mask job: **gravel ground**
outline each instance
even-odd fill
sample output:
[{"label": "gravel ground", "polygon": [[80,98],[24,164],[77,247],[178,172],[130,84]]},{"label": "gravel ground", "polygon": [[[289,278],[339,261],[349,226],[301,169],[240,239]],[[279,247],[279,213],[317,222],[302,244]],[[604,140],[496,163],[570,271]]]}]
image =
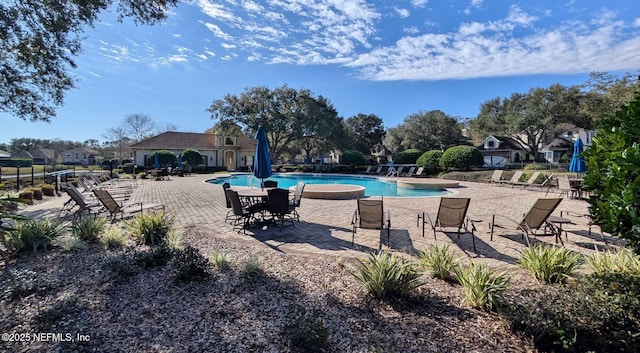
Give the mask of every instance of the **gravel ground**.
[{"label": "gravel ground", "polygon": [[[352,260],[315,255],[283,253],[263,245],[221,237],[191,228],[186,231],[185,241],[207,256],[217,249],[227,254],[232,264],[228,270],[213,268],[209,277],[199,281],[177,282],[169,265],[142,268],[128,266],[121,251],[106,251],[95,245],[79,251],[66,253],[57,248],[36,254],[22,253],[16,262],[0,273],[2,288],[0,295],[0,331],[3,335],[0,351],[15,352],[286,352],[294,351],[359,352],[537,352],[532,342],[510,331],[496,314],[473,309],[462,304],[461,287],[440,280],[425,278],[426,283],[408,299],[383,302],[369,298],[351,274],[355,266]],[[250,275],[244,274],[245,263],[252,258],[260,259],[260,270]],[[514,285],[537,286],[534,282],[524,276],[515,274]],[[325,349],[311,338],[328,334]],[[31,342],[6,342],[5,338],[27,340]],[[34,336],[38,333],[51,333],[55,335]]]}]

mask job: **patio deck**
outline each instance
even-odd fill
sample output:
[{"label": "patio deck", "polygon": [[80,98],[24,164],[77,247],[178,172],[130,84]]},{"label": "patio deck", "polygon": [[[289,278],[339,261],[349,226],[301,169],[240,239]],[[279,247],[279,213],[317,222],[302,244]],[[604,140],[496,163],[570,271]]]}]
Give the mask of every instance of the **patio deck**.
[{"label": "patio deck", "polygon": [[[381,241],[386,249],[386,235],[379,231],[359,229],[355,236],[355,246],[351,247],[351,218],[356,205],[356,200],[328,200],[303,198],[299,210],[302,222],[296,222],[295,228],[247,231],[246,236],[232,230],[232,226],[223,222],[227,212],[222,186],[204,183],[211,175],[193,175],[188,177],[172,178],[167,181],[141,180],[129,201],[149,203],[164,203],[168,212],[175,213],[177,223],[184,227],[195,227],[208,233],[271,248],[281,252],[327,257],[361,257],[370,251],[377,250]],[[459,182],[459,186],[453,190],[461,197],[470,197],[469,215],[483,221],[476,224],[476,242],[477,254],[473,252],[470,234],[464,235],[457,241],[455,233],[438,232],[436,241],[430,231],[423,238],[421,229],[416,226],[416,213],[426,211],[432,213],[437,211],[439,197],[384,197],[385,208],[391,212],[391,249],[410,253],[425,248],[431,244],[447,244],[461,256],[480,258],[496,265],[512,265],[517,263],[519,253],[527,245],[516,230],[495,236],[493,241],[489,240],[489,223],[492,214],[499,214],[519,221],[537,198],[544,197],[546,189],[531,191],[470,182]],[[571,217],[575,224],[564,224],[563,229],[569,231],[565,246],[585,253],[606,245],[597,232],[588,235],[587,218]],[[67,196],[48,199],[35,205],[29,206],[21,213],[30,216],[55,217]],[[560,212],[587,213],[587,201],[565,198],[553,214],[559,216]],[[554,242],[553,236],[541,236],[532,241]],[[558,197],[553,191],[545,197]]]}]

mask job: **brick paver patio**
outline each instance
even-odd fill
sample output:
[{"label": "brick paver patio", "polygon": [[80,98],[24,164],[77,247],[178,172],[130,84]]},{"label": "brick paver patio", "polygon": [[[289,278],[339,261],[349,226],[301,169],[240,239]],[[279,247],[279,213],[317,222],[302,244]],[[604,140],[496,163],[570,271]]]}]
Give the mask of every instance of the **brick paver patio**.
[{"label": "brick paver patio", "polygon": [[[355,237],[355,246],[351,245],[351,219],[356,206],[356,200],[324,200],[303,198],[299,210],[301,221],[295,223],[295,228],[256,230],[247,231],[246,235],[232,230],[232,226],[223,221],[227,212],[222,186],[206,183],[214,175],[194,175],[185,177],[173,177],[169,180],[137,180],[138,186],[132,195],[131,202],[162,203],[174,214],[179,224],[185,227],[195,226],[209,234],[261,244],[285,253],[301,253],[314,256],[347,257],[360,257],[373,250],[378,249],[382,240],[383,247],[406,252],[425,249],[429,244],[448,244],[462,256],[484,259],[497,265],[515,264],[526,244],[517,231],[500,231],[490,242],[489,231],[489,222],[493,213],[519,220],[537,199],[545,196],[546,190],[528,190],[462,181],[460,187],[452,190],[461,197],[471,197],[468,214],[483,221],[476,224],[476,242],[477,254],[473,252],[471,236],[464,233],[458,241],[455,232],[437,232],[437,240],[429,229],[422,238],[422,230],[416,226],[416,213],[426,211],[435,214],[439,201],[439,197],[384,197],[385,209],[390,210],[392,219],[390,244],[386,244],[386,231],[366,230],[359,229]],[[575,223],[563,226],[569,233],[564,245],[580,252],[589,252],[606,245],[596,230],[588,235],[587,218],[569,217]],[[56,217],[59,210],[68,198],[65,193],[60,197],[54,197],[26,208],[22,214],[33,216]],[[587,201],[565,198],[553,215],[569,211],[573,214],[587,213]],[[531,240],[554,243],[553,236],[541,236]],[[559,195],[552,190],[546,197],[555,197]]]}]

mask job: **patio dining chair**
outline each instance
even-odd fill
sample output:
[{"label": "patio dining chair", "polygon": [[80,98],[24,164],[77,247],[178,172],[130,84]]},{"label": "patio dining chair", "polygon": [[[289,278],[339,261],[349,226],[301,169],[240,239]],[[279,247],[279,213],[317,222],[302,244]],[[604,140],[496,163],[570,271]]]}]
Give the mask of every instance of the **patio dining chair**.
[{"label": "patio dining chair", "polygon": [[[357,228],[368,229],[374,229],[381,230],[386,228],[387,238],[387,244],[390,244],[390,237],[391,217],[389,211],[384,212],[383,200],[362,199],[358,198],[357,201],[357,208],[353,214],[351,223],[353,227],[352,232],[352,246],[354,245],[355,235]],[[380,250],[382,247],[382,243],[380,243]]]},{"label": "patio dining chair", "polygon": [[443,228],[451,228],[456,229],[458,239],[460,238],[461,230],[464,229],[465,233],[469,232],[469,224],[471,227],[471,232],[474,253],[476,252],[474,231],[475,233],[475,226],[467,216],[467,213],[470,202],[470,198],[464,198],[442,197],[440,201],[439,207],[436,215],[434,216],[424,212],[417,214],[417,227],[422,221],[422,236],[425,237],[425,228],[427,224],[432,228],[434,235],[434,239],[436,239],[436,228],[439,228],[441,232]]},{"label": "patio dining chair", "polygon": [[242,229],[242,232],[246,234],[246,230],[250,225],[251,221],[254,217],[254,213],[248,208],[243,207],[238,192],[232,189],[229,188],[225,189],[225,194],[231,205],[231,209],[233,218],[231,223],[233,226],[233,230],[238,230],[239,233]]},{"label": "patio dining chair", "polygon": [[291,226],[295,227],[293,212],[294,208],[290,206],[289,199],[289,189],[284,189],[276,188],[267,190],[268,196],[268,210],[279,229],[281,231],[285,224],[285,222],[290,222]]},{"label": "patio dining chair", "polygon": [[294,216],[299,223],[300,219],[300,216],[297,210],[300,206],[301,200],[305,186],[305,182],[298,182],[296,185],[294,192],[294,196],[292,200],[290,200],[289,204],[291,208],[292,206]]}]

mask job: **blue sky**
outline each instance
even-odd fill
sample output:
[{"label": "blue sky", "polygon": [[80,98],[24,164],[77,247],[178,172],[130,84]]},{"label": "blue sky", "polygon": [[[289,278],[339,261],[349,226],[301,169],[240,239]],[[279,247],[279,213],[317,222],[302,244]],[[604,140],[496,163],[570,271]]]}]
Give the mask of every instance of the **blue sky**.
[{"label": "blue sky", "polygon": [[274,88],[285,84],[294,88],[304,88],[328,98],[344,118],[360,113],[379,115],[387,127],[395,127],[408,115],[421,111],[440,110],[455,117],[474,118],[483,102],[555,83],[573,85],[585,82],[590,71],[602,71],[619,74],[640,70],[640,4],[635,0],[607,1],[500,1],[468,0],[462,1],[408,0],[403,1],[319,0],[195,0],[181,3],[161,26],[136,26],[129,20],[119,24],[114,13],[103,13],[95,27],[86,31],[83,54],[77,58],[78,68],[73,71],[78,87],[69,92],[57,118],[50,123],[29,123],[7,114],[0,114],[5,129],[0,129],[0,143],[23,137],[80,141],[91,139],[105,140],[102,136],[107,129],[118,126],[128,114],[146,114],[161,126],[171,123],[180,131],[202,132],[214,124],[206,110],[213,100],[222,98],[226,94],[241,94],[246,87],[262,85]]}]

